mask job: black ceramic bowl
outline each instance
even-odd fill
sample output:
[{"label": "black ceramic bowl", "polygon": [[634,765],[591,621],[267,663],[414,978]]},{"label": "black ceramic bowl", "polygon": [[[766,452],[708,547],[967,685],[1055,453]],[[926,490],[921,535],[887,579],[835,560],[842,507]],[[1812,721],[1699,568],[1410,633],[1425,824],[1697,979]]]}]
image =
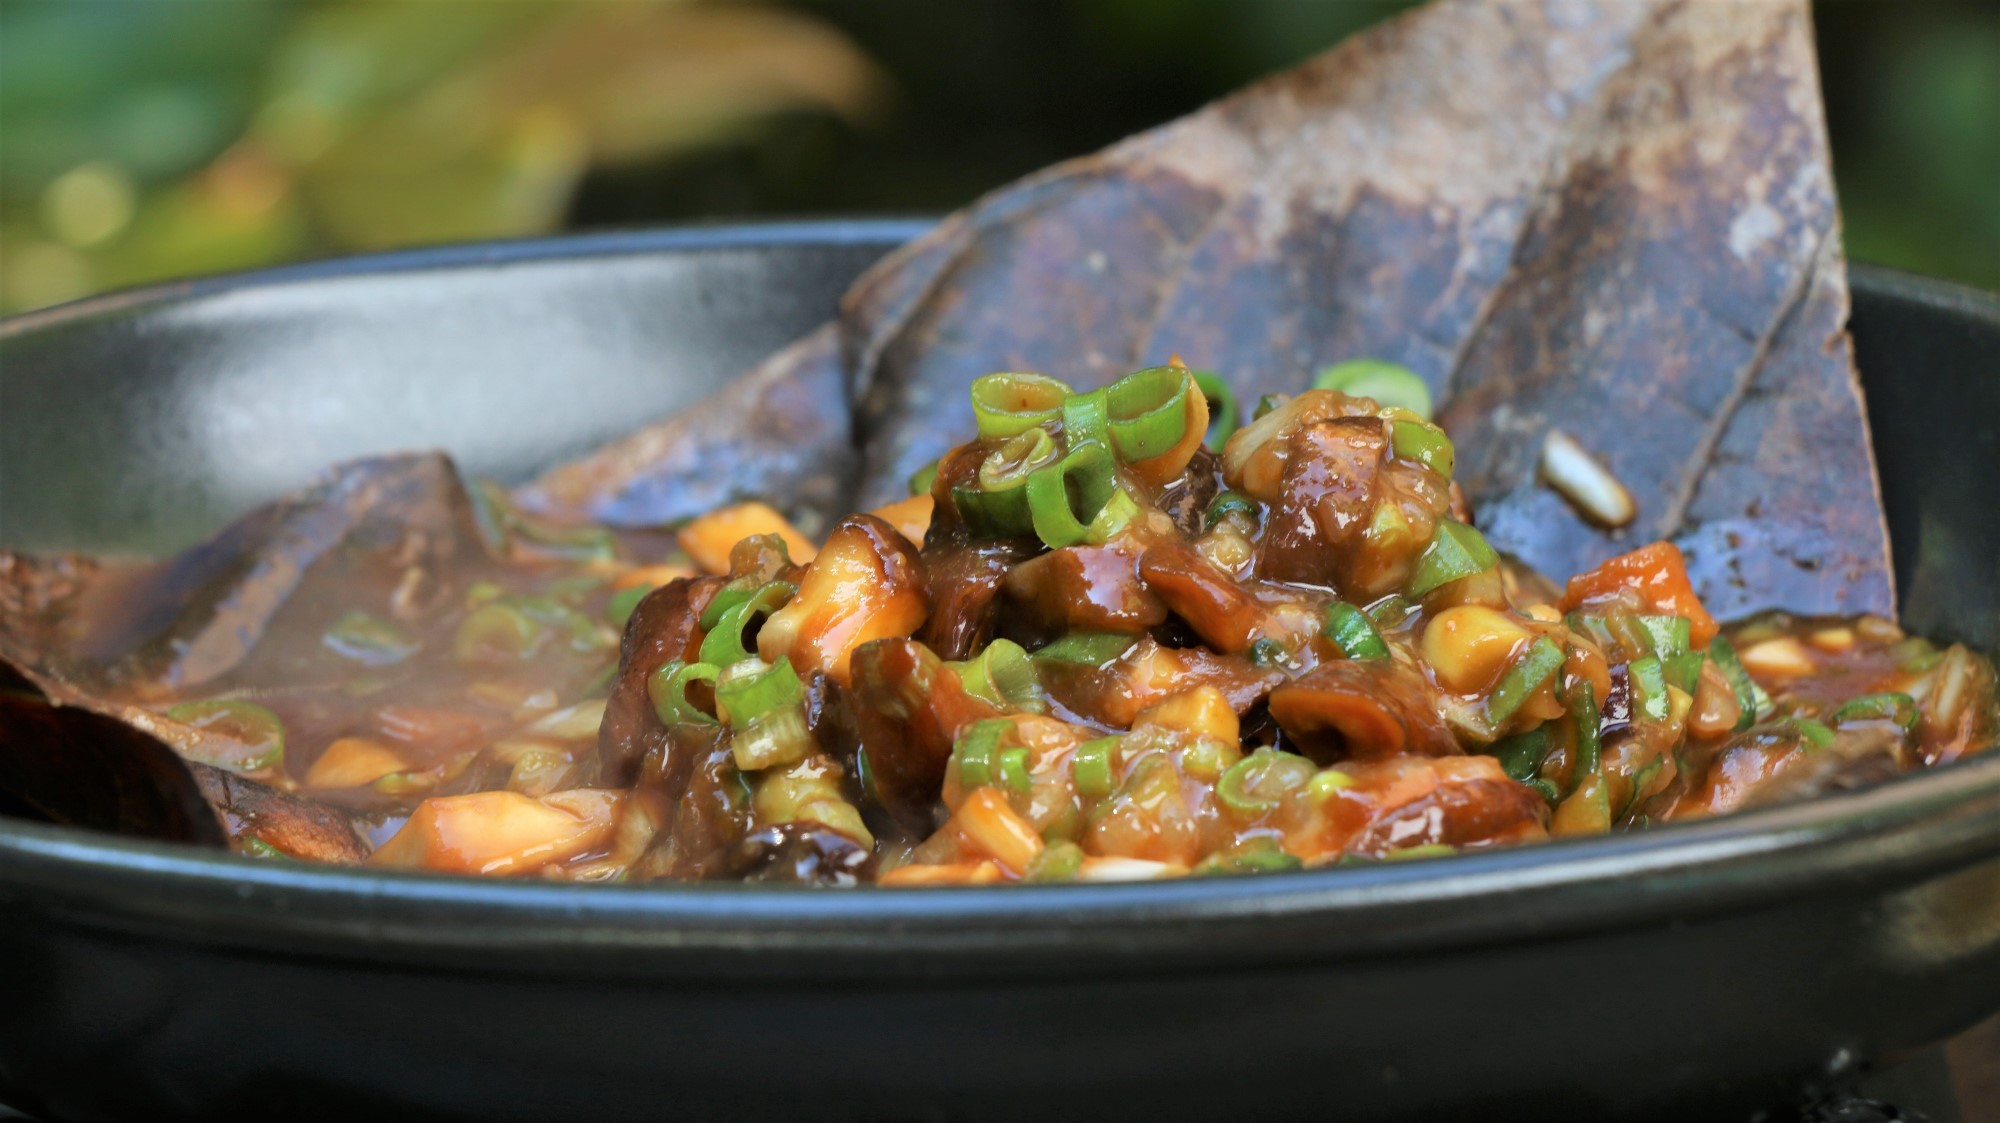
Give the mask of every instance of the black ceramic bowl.
[{"label": "black ceramic bowl", "polygon": [[[0,832],[0,1098],[59,1119],[263,1118],[1088,1117],[1585,1118],[1622,1111],[1721,1119],[1719,1104],[1781,1100],[1796,1079],[1926,1045],[2000,1007],[2000,756],[1806,804],[1642,833],[1427,862],[1139,885],[852,892],[481,881],[268,863],[11,821]],[[107,297],[0,324],[0,541],[19,547],[170,550],[333,460],[382,449],[444,445],[475,470],[517,476],[683,403],[824,316],[849,278],[914,227],[840,223],[558,240],[357,260]],[[1986,498],[2000,471],[2000,300],[1928,281],[1857,269],[1855,324],[1912,627],[1993,644],[2000,516]]]}]

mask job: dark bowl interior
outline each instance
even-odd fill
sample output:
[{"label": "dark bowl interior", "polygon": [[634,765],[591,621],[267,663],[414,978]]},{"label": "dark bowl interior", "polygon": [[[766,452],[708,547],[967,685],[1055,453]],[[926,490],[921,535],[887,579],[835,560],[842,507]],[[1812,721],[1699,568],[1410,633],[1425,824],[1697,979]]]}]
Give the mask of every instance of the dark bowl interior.
[{"label": "dark bowl interior", "polygon": [[[1352,1115],[1578,1118],[1613,1109],[1688,1117],[1689,1103],[1755,1103],[1802,1075],[1928,1044],[2000,1002],[2000,761],[1981,760],[1841,797],[1698,825],[1449,861],[1155,885],[828,894],[707,886],[604,887],[474,881],[283,865],[0,820],[0,1095],[61,1118],[199,1118],[281,1107],[286,1117],[597,1118],[847,1116],[871,1117]],[[616,235],[359,259],[109,297],[0,323],[0,544],[36,550],[171,551],[336,460],[378,451],[444,446],[471,470],[513,479],[678,407],[824,318],[850,277],[918,226],[848,222]],[[1909,625],[1991,647],[2000,639],[2000,521],[1985,494],[2000,471],[2000,300],[1922,279],[1857,269],[1855,319]]]}]

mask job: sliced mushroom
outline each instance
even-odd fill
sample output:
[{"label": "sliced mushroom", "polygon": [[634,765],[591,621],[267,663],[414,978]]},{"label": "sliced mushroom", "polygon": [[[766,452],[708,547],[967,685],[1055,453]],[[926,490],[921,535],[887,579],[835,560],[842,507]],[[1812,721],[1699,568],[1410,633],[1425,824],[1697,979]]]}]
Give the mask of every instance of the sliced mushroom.
[{"label": "sliced mushroom", "polygon": [[850,690],[859,751],[865,758],[873,796],[895,819],[919,829],[929,828],[955,738],[973,722],[1002,714],[998,707],[966,692],[960,679],[923,645],[910,640],[881,640],[863,646],[854,655]]},{"label": "sliced mushroom", "polygon": [[806,569],[793,600],[766,621],[757,637],[758,654],[769,663],[788,657],[801,675],[821,671],[842,684],[848,681],[850,656],[857,647],[873,639],[910,636],[924,623],[930,608],[919,553],[903,536],[881,519],[866,514],[850,516],[836,525],[812,565]]},{"label": "sliced mushroom", "polygon": [[1054,550],[1012,568],[1003,582],[1011,604],[1020,607],[1029,626],[1051,633],[1073,630],[1138,633],[1165,622],[1168,609],[1139,576],[1139,559],[1144,547],[1127,537],[1099,546],[1075,546]]},{"label": "sliced mushroom", "polygon": [[1262,631],[1264,609],[1237,582],[1186,544],[1176,541],[1152,546],[1140,557],[1139,573],[1147,589],[1190,626],[1205,643],[1219,651],[1232,654],[1246,651]]},{"label": "sliced mushroom", "polygon": [[1298,679],[1272,690],[1269,710],[1290,742],[1302,753],[1322,763],[1345,759],[1377,760],[1401,754],[1440,756],[1460,754],[1461,749],[1431,702],[1431,689],[1417,672],[1392,660],[1343,660],[1322,664]]}]

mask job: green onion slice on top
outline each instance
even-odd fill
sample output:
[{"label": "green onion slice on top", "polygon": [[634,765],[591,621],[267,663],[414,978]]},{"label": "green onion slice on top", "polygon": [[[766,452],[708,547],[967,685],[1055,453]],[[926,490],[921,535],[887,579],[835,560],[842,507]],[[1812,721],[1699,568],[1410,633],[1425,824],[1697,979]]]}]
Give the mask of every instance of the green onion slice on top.
[{"label": "green onion slice on top", "polygon": [[1180,442],[1187,432],[1187,398],[1195,386],[1191,373],[1183,367],[1166,366],[1141,369],[1105,388],[1111,443],[1120,458],[1131,464],[1163,454]]},{"label": "green onion slice on top", "polygon": [[1497,554],[1478,531],[1453,519],[1445,518],[1438,522],[1431,541],[1416,563],[1407,592],[1411,597],[1421,597],[1447,584],[1493,568],[1498,564]]},{"label": "green onion slice on top", "polygon": [[701,662],[691,664],[673,661],[660,666],[647,679],[647,693],[659,720],[666,725],[691,724],[710,725],[719,724],[712,705],[701,704],[689,696],[689,688],[702,683],[712,693],[721,671],[712,664]]},{"label": "green onion slice on top", "polygon": [[976,379],[970,390],[979,436],[984,439],[1005,439],[1061,416],[1064,402],[1071,394],[1070,388],[1058,380],[1034,373],[1018,372],[996,372]]},{"label": "green onion slice on top", "polygon": [[234,742],[241,748],[213,749],[205,744],[189,755],[205,763],[234,772],[255,772],[278,766],[282,762],[285,745],[285,731],[281,719],[266,707],[241,699],[208,699],[177,704],[165,711],[168,718]]},{"label": "green onion slice on top", "polygon": [[1401,407],[1427,419],[1433,415],[1433,403],[1427,386],[1419,376],[1401,365],[1383,360],[1363,358],[1346,361],[1324,369],[1315,379],[1314,388],[1340,391],[1351,396],[1370,398],[1385,407]]},{"label": "green onion slice on top", "polygon": [[1367,613],[1348,603],[1336,601],[1328,605],[1322,634],[1336,644],[1348,659],[1390,659],[1390,650]]},{"label": "green onion slice on top", "polygon": [[1455,466],[1455,447],[1449,437],[1439,428],[1426,422],[1395,420],[1392,424],[1392,450],[1398,458],[1422,464],[1448,481],[1452,478]]}]

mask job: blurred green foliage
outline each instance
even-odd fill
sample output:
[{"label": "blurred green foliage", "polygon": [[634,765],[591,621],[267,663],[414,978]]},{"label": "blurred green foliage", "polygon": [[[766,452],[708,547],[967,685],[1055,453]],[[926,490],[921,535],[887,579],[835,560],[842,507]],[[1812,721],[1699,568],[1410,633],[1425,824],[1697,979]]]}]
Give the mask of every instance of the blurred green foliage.
[{"label": "blurred green foliage", "polygon": [[[944,211],[1012,178],[1159,122],[1313,53],[1407,4],[1399,0],[797,0],[787,4],[674,0],[0,0],[0,309],[19,310],[143,281],[367,249],[598,226],[783,214]],[[1827,0],[1817,7],[1824,77],[1851,256],[2000,287],[2000,23],[1989,0]]]}]

